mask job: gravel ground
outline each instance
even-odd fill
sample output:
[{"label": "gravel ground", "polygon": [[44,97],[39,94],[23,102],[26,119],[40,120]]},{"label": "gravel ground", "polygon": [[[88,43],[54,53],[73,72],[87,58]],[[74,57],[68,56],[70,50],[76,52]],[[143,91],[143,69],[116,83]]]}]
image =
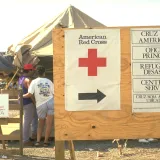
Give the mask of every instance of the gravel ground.
[{"label": "gravel ground", "polygon": [[[123,148],[122,153],[124,154],[120,155],[119,149],[117,149],[117,144],[109,140],[105,140],[103,141],[74,141],[76,158],[78,160],[130,160],[159,160],[160,154],[160,141],[147,143],[148,144],[140,143],[136,140],[129,140],[127,143],[127,148]],[[18,153],[18,148],[17,148],[19,144],[18,142],[12,141],[13,142],[8,142],[7,149],[7,151],[0,150],[0,157],[1,159],[17,160],[54,160],[55,158],[55,154],[53,149],[54,143],[54,141],[51,142],[51,146],[47,148],[42,147],[38,148],[32,147],[24,148],[24,156],[19,156]],[[70,156],[68,149],[66,144],[65,156],[67,160]],[[102,157],[97,157],[97,156],[98,151]],[[1,158],[3,156],[1,155],[7,156],[7,158]],[[125,142],[121,142],[122,145]]]}]

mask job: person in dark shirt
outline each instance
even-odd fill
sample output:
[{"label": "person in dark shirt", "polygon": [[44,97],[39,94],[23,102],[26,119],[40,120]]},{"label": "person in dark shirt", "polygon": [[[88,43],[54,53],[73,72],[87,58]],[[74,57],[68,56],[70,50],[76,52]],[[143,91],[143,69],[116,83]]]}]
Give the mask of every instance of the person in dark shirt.
[{"label": "person in dark shirt", "polygon": [[[29,98],[23,98],[23,106],[24,118],[23,135],[23,140],[24,146],[32,146],[35,144],[31,141],[30,136],[30,126],[32,123],[32,129],[31,127],[32,135],[32,140],[34,137],[35,139],[37,134],[38,118],[34,101],[33,97]],[[28,93],[28,89],[31,82],[31,76],[33,75],[34,67],[33,68],[32,64],[25,64],[23,69],[23,73],[22,76],[19,77],[19,79],[18,83],[21,88],[22,86],[23,94],[24,94]]]}]

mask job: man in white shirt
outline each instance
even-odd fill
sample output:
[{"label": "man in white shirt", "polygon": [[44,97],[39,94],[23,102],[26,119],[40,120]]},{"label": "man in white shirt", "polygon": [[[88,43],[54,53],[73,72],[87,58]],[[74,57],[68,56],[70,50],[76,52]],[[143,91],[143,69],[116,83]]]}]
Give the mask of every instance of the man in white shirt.
[{"label": "man in white shirt", "polygon": [[45,136],[44,145],[46,148],[49,144],[48,140],[50,135],[53,121],[53,113],[54,115],[53,106],[53,99],[54,89],[52,81],[46,78],[45,77],[45,69],[43,66],[39,65],[36,69],[38,76],[38,78],[34,79],[31,83],[28,90],[28,93],[23,95],[23,98],[27,98],[32,96],[33,95],[35,96],[36,106],[38,117],[39,118],[37,134],[37,141],[35,145],[36,147],[40,146],[40,142],[43,130],[45,123],[45,119],[46,121],[46,127]]}]

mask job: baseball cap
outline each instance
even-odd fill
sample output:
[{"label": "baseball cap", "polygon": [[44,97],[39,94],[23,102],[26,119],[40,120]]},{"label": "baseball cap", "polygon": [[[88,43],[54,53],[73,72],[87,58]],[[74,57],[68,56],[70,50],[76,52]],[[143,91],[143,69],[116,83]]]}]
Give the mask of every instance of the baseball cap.
[{"label": "baseball cap", "polygon": [[25,70],[35,70],[34,66],[31,64],[25,64],[23,68]]}]

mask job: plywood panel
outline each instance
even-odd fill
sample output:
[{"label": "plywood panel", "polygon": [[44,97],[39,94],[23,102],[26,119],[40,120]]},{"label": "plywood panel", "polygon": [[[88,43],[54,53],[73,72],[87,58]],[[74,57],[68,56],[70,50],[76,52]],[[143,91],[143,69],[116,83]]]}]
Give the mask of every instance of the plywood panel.
[{"label": "plywood panel", "polygon": [[65,66],[64,57],[64,29],[55,29],[53,32],[53,49],[54,59],[53,64],[54,76],[55,96],[54,94],[55,108],[55,136],[57,140],[90,140],[105,139],[124,138],[122,139],[147,138],[151,137],[160,138],[160,113],[132,113],[132,109],[131,76],[131,55],[130,32],[130,27],[121,27],[121,74],[121,111],[91,111],[73,112],[69,112],[65,110],[64,97],[64,64]]},{"label": "plywood panel", "polygon": [[9,99],[18,99],[18,97],[19,91],[17,90],[12,90],[14,89],[11,90],[1,89],[1,93],[4,94],[9,94]]},{"label": "plywood panel", "polygon": [[16,134],[14,135],[0,135],[0,139],[3,140],[20,140],[20,135]]},{"label": "plywood panel", "polygon": [[20,106],[21,108],[20,104],[9,104],[9,110],[20,110]]}]

